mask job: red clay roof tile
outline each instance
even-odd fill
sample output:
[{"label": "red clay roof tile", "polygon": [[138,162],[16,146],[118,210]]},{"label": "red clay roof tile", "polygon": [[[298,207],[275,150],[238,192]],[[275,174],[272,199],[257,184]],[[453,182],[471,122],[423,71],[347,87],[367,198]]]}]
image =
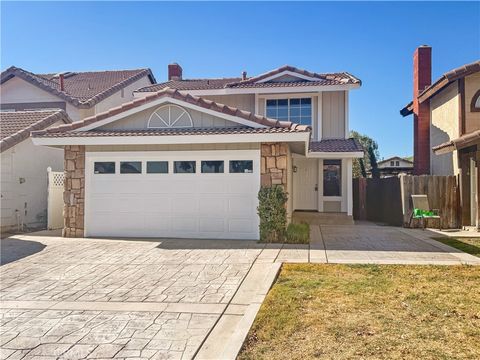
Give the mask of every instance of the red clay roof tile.
[{"label": "red clay roof tile", "polygon": [[64,73],[64,91],[61,90],[60,85],[59,76],[52,74],[34,74],[23,69],[12,66],[1,73],[1,82],[2,84],[15,76],[17,76],[28,82],[33,84],[61,98],[77,107],[85,108],[89,108],[130,84],[140,79],[145,76],[149,77],[152,83],[155,83],[155,79],[150,69],[121,70],[105,71],[79,72],[74,72]]},{"label": "red clay roof tile", "polygon": [[[286,87],[301,86],[323,86],[334,85],[361,84],[360,80],[347,72],[331,73],[315,73],[311,72],[291,66],[286,65],[260,75],[243,80],[239,77],[232,78],[210,79],[195,79],[173,80],[145,87],[136,91],[141,92],[155,92],[167,88],[171,88],[179,90],[206,90],[230,88]],[[316,81],[301,80],[292,82],[267,82],[257,83],[261,80],[285,71],[289,71],[317,79]]]},{"label": "red clay roof tile", "polygon": [[0,153],[8,149],[29,137],[31,132],[37,130],[42,130],[51,125],[59,121],[63,121],[67,123],[71,123],[71,120],[63,110],[40,110],[36,111],[0,112]]}]

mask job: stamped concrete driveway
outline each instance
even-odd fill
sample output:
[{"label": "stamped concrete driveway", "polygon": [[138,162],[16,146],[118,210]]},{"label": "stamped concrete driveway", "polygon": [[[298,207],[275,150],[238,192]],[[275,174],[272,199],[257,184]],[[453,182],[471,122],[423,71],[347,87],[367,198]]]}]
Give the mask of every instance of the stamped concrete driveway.
[{"label": "stamped concrete driveway", "polygon": [[175,240],[161,241],[125,241],[22,236],[8,241],[28,241],[41,251],[35,254],[1,266],[1,358],[15,359],[36,357],[77,359],[82,358],[190,358],[195,354],[226,308],[263,248],[254,242],[228,241],[219,242]]},{"label": "stamped concrete driveway", "polygon": [[480,264],[479,259],[432,240],[428,231],[411,230],[373,226],[311,226],[312,245],[296,245],[260,244],[250,241],[159,240],[152,241],[136,240],[66,239],[41,233],[12,237],[2,241],[2,261],[0,283],[0,358],[7,359],[102,359],[112,358],[131,359],[232,359],[236,356],[262,302],[275,278],[282,262],[313,262],[435,264]]}]

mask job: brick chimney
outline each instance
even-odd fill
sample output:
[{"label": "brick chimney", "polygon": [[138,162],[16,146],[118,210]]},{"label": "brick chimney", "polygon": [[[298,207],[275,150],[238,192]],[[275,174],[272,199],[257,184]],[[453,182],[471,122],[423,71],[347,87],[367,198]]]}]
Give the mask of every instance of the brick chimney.
[{"label": "brick chimney", "polygon": [[60,89],[61,91],[65,91],[64,80],[64,75],[62,72],[60,75],[59,73],[59,77]]},{"label": "brick chimney", "polygon": [[418,100],[419,94],[427,87],[431,84],[431,47],[426,45],[422,45],[415,50],[413,58],[413,103],[414,125],[414,175],[430,174],[430,156],[431,152],[430,145],[430,108],[429,99],[420,104]]},{"label": "brick chimney", "polygon": [[168,65],[168,80],[182,80],[182,68],[179,64],[175,63],[173,63]]}]

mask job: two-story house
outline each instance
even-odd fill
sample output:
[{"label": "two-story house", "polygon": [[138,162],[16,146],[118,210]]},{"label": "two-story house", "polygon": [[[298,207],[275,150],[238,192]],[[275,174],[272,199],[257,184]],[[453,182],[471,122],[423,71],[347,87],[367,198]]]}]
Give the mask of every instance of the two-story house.
[{"label": "two-story house", "polygon": [[[384,177],[397,176],[400,174],[413,174],[413,162],[407,159],[398,156],[394,156],[383,160],[378,162],[378,168],[380,175],[380,177]],[[371,169],[367,172],[371,173]]]},{"label": "two-story house", "polygon": [[414,173],[418,175],[424,174],[439,175],[455,175],[459,177],[462,218],[462,226],[477,226],[480,230],[480,216],[478,196],[480,160],[480,60],[464,65],[447,72],[434,82],[431,82],[431,46],[421,46],[414,53],[414,99],[400,111],[404,117],[413,114],[414,126]]},{"label": "two-story house", "polygon": [[1,230],[38,228],[46,226],[47,206],[47,168],[51,167],[53,171],[63,171],[64,157],[62,150],[51,148],[41,148],[34,146],[29,136],[32,130],[39,130],[65,123],[77,121],[133,99],[133,90],[156,83],[150,69],[88,72],[70,72],[55,74],[35,74],[16,67],[11,67],[1,73],[0,98],[1,201]]},{"label": "two-story house", "polygon": [[238,78],[204,79],[183,79],[183,69],[177,64],[170,64],[167,82],[145,87],[135,92],[135,100],[79,122],[33,133],[35,144],[65,149],[67,184],[65,196],[65,236],[119,236],[258,239],[257,193],[261,186],[282,185],[289,195],[287,210],[290,219],[294,211],[339,212],[351,217],[352,211],[352,159],[363,156],[363,150],[358,142],[349,138],[349,91],[360,87],[361,81],[348,73],[319,74],[286,66],[249,78],[245,72]]}]

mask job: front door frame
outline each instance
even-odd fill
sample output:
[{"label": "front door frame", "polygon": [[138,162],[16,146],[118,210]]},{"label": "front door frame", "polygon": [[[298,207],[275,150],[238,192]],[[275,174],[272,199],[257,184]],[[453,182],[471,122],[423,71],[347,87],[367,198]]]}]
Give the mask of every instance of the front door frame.
[{"label": "front door frame", "polygon": [[[310,159],[306,157],[293,155],[293,206],[293,210],[319,211],[319,198],[318,194],[320,190],[319,187],[319,165],[318,159]],[[308,166],[312,166],[314,171],[310,174],[312,182],[311,184],[306,184],[306,178],[302,179],[301,176],[303,173],[301,167],[307,166],[309,164]],[[310,193],[309,199],[311,199],[311,203],[300,203],[303,196],[300,195],[304,195],[308,196]],[[303,194],[299,193],[304,192]]]}]

